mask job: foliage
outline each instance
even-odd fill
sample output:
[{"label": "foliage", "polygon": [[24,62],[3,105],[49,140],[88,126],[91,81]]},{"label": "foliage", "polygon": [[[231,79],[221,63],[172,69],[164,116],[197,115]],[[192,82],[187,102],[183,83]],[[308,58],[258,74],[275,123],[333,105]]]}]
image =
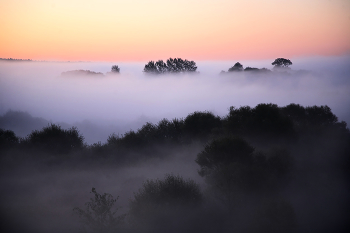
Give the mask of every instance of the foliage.
[{"label": "foliage", "polygon": [[209,112],[195,112],[190,114],[185,118],[184,123],[184,131],[189,137],[193,139],[196,138],[200,139],[204,139],[211,134],[215,133],[215,129],[217,132],[221,126],[221,121],[220,117],[214,115],[213,113]]},{"label": "foliage", "polygon": [[254,153],[255,149],[248,142],[241,138],[237,137],[225,137],[214,140],[205,146],[204,150],[197,155],[196,163],[200,166],[199,174],[204,177],[206,181],[212,188],[212,190],[219,193],[222,201],[226,204],[230,211],[232,211],[239,195],[255,192],[274,192],[279,189],[281,183],[286,182],[285,178],[288,174],[293,166],[293,162],[287,152],[282,150],[277,151],[269,156],[259,153]]},{"label": "foliage", "polygon": [[243,70],[246,71],[253,71],[257,72],[260,70],[258,68],[248,67],[247,67]]},{"label": "foliage", "polygon": [[184,206],[196,206],[201,203],[202,199],[202,195],[199,186],[192,180],[186,180],[179,176],[167,174],[163,180],[148,180],[144,183],[142,188],[138,192],[134,194],[134,199],[130,203],[130,214],[135,217],[145,217],[152,212],[156,210],[156,212],[170,209],[171,210],[175,210]]},{"label": "foliage", "polygon": [[[142,188],[138,192],[134,194],[134,198],[130,201],[129,220],[134,230],[134,231],[147,232],[183,232],[183,227],[186,227],[185,221],[189,221],[190,216],[199,208],[203,198],[199,186],[191,179],[186,180],[179,176],[166,174],[164,180],[148,180],[144,183]],[[182,221],[182,225],[178,223]]]},{"label": "foliage", "polygon": [[114,73],[120,73],[120,67],[119,69],[118,65],[113,65],[111,68],[111,72]]},{"label": "foliage", "polygon": [[181,176],[169,174],[166,174],[164,180],[148,180],[143,184],[143,188],[138,191],[131,202],[131,207],[132,211],[136,210],[140,205],[145,204],[160,205],[158,206],[173,204],[199,204],[202,199],[202,195],[199,187],[192,179],[186,180],[181,177]]},{"label": "foliage", "polygon": [[196,72],[197,68],[196,63],[193,61],[184,60],[180,58],[169,58],[164,64],[163,60],[161,60],[156,61],[158,62],[151,61],[146,64],[143,71],[146,73],[150,74],[154,74],[175,73],[191,73]]},{"label": "foliage", "polygon": [[239,107],[241,108],[230,107],[228,115],[224,119],[224,126],[227,131],[234,134],[245,136],[259,137],[261,140],[275,138],[284,139],[294,138],[295,132],[293,127],[293,123],[291,119],[284,115],[280,108],[274,104],[260,104],[253,108],[247,106]]},{"label": "foliage", "polygon": [[48,152],[62,154],[66,154],[74,150],[78,150],[84,148],[84,138],[75,127],[73,127],[67,130],[62,129],[59,125],[52,124],[43,128],[41,131],[35,130],[24,139],[22,143],[25,147],[43,151]]},{"label": "foliage", "polygon": [[275,66],[275,68],[289,68],[287,67],[293,64],[289,59],[282,58],[278,58],[271,64]]},{"label": "foliage", "polygon": [[14,132],[10,130],[4,130],[0,128],[0,150],[7,149],[12,147],[18,145],[19,141],[19,140],[18,136],[17,138]]},{"label": "foliage", "polygon": [[239,71],[243,71],[243,65],[241,63],[237,62],[236,64],[235,62],[235,65],[228,69],[228,72]]},{"label": "foliage", "polygon": [[90,193],[94,193],[94,198],[90,198],[89,202],[85,203],[86,209],[84,210],[78,207],[74,207],[73,211],[78,215],[82,222],[84,230],[90,232],[114,232],[120,228],[126,215],[116,216],[116,211],[113,211],[113,207],[116,202],[118,198],[114,199],[112,195],[107,193],[101,194],[97,193],[96,189],[92,187],[92,191]]}]

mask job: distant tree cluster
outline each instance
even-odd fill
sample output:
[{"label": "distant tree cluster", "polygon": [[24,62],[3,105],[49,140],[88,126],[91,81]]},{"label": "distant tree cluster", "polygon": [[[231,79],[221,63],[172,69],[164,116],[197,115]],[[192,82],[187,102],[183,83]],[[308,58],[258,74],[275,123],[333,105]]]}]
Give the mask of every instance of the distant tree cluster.
[{"label": "distant tree cluster", "polygon": [[20,61],[18,62],[26,61],[26,62],[30,61],[31,63],[32,59],[21,59],[7,58],[0,58],[0,61],[18,61],[16,62]]},{"label": "distant tree cluster", "polygon": [[[247,71],[257,73],[269,73],[272,71],[266,68],[261,68],[261,69],[253,67],[249,67],[249,66],[244,69],[242,64],[238,62],[234,64],[235,65],[228,69],[228,72],[223,71],[222,70],[220,74],[227,74],[233,72]],[[287,69],[291,69],[288,67],[293,64],[292,63],[289,59],[279,58],[278,58],[271,64],[275,66],[274,67],[273,69],[277,71],[283,71]]]},{"label": "distant tree cluster", "polygon": [[96,72],[88,70],[73,70],[71,71],[62,72],[61,75],[63,76],[103,76],[104,74],[100,72]]},{"label": "distant tree cluster", "polygon": [[143,71],[144,72],[148,74],[156,74],[177,73],[191,73],[196,72],[197,68],[196,63],[193,61],[184,60],[180,58],[169,58],[166,62],[166,63],[161,60],[156,61],[158,62],[151,61],[146,64]]},{"label": "distant tree cluster", "polygon": [[[197,67],[195,61],[184,60],[180,58],[169,58],[165,63],[163,60],[153,61],[149,61],[144,67],[143,72],[147,74],[157,75],[160,74],[168,74],[191,73],[197,73]],[[273,72],[266,68],[262,68],[248,67],[244,68],[240,62],[236,62],[233,66],[229,68],[227,72],[223,71],[219,74],[227,74],[235,72],[239,72],[244,71],[256,73],[268,73]],[[288,59],[282,58],[278,58],[271,64],[274,65],[273,70],[278,71],[284,71],[290,69],[289,67],[293,63]],[[104,75],[101,73],[88,70],[76,70],[72,71],[63,72],[62,75]],[[107,74],[120,74],[120,67],[117,65],[113,65],[111,68],[111,72],[107,72]]]}]

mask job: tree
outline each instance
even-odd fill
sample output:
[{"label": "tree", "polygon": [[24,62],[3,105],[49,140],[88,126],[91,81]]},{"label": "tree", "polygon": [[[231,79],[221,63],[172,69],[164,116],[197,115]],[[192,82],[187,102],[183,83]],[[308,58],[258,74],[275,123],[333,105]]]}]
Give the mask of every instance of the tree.
[{"label": "tree", "polygon": [[151,61],[146,64],[144,68],[143,72],[150,74],[154,74],[175,73],[180,73],[195,72],[197,68],[196,63],[193,61],[184,60],[180,58],[169,58],[166,62],[166,63],[161,60],[156,61],[158,62]]},{"label": "tree", "polygon": [[19,139],[15,134],[13,131],[9,130],[4,130],[0,128],[0,151],[4,149],[7,149],[12,147],[18,144],[19,143]]},{"label": "tree", "polygon": [[119,69],[118,65],[113,65],[111,69],[111,72],[114,73],[120,73],[120,67]]},{"label": "tree", "polygon": [[145,65],[143,72],[150,74],[159,74],[160,72],[157,67],[154,61],[149,61],[151,62],[147,62],[149,63]]},{"label": "tree", "polygon": [[295,135],[293,124],[292,120],[288,116],[284,115],[281,109],[279,109],[277,105],[273,104],[260,104],[253,108],[247,106],[239,107],[241,108],[230,107],[229,113],[224,120],[225,129],[230,133],[237,134],[243,136],[248,136],[251,138],[261,138],[258,140],[264,140],[267,142],[271,142],[270,138],[279,139],[292,139]]},{"label": "tree", "polygon": [[231,211],[234,205],[235,197],[240,189],[245,188],[244,186],[248,185],[250,177],[246,174],[249,174],[253,163],[253,153],[255,149],[244,140],[238,137],[223,137],[225,138],[216,139],[205,146],[204,150],[197,155],[196,162],[200,167],[199,173],[214,190],[219,192],[221,197],[220,199],[228,206],[229,211]]},{"label": "tree", "polygon": [[218,130],[221,126],[221,121],[220,117],[214,115],[213,113],[209,112],[195,112],[190,114],[185,118],[184,123],[184,129],[185,133],[187,133],[190,138],[196,138],[205,139],[208,135],[212,134],[215,129]]},{"label": "tree", "polygon": [[84,147],[84,138],[75,127],[73,127],[67,130],[62,129],[59,125],[52,124],[49,126],[44,128],[40,131],[35,130],[25,138],[22,142],[24,145],[37,150],[40,151],[55,153],[62,154],[66,154],[72,151],[72,150],[81,149]]},{"label": "tree", "polygon": [[115,216],[117,211],[113,211],[113,207],[118,198],[118,196],[115,200],[111,194],[105,193],[102,195],[98,193],[95,188],[92,188],[91,192],[89,192],[94,194],[94,198],[90,198],[89,202],[85,203],[86,209],[84,210],[76,206],[73,210],[79,217],[81,220],[85,231],[94,232],[113,232],[122,225],[125,215]]},{"label": "tree", "polygon": [[237,62],[238,63],[234,63],[236,64],[230,68],[229,68],[228,72],[239,71],[243,71],[243,65],[241,63]]},{"label": "tree", "polygon": [[292,62],[288,59],[280,58],[278,58],[271,64],[275,66],[274,68],[288,68],[288,66],[292,65]]}]

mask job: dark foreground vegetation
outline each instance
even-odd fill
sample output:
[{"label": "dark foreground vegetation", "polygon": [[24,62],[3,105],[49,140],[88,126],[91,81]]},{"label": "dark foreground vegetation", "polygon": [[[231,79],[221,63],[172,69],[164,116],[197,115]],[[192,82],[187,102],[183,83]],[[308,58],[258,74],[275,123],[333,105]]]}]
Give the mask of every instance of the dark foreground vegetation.
[{"label": "dark foreground vegetation", "polygon": [[[82,222],[82,228],[88,232],[316,232],[348,232],[349,228],[348,220],[350,215],[349,203],[350,133],[345,122],[339,122],[328,106],[319,106],[305,107],[295,104],[282,107],[272,104],[260,104],[255,107],[244,106],[239,108],[231,107],[227,115],[223,117],[216,116],[210,112],[195,112],[182,119],[163,119],[157,124],[147,123],[136,131],[130,131],[122,135],[111,135],[106,143],[85,144],[83,137],[76,128],[65,130],[57,125],[50,125],[38,131],[34,131],[25,138],[19,138],[10,130],[0,130],[1,170],[5,171],[28,166],[77,170],[95,167],[119,169],[155,160],[167,160],[171,156],[176,156],[175,151],[187,154],[194,145],[199,145],[199,150],[194,156],[199,174],[204,180],[202,187],[192,179],[183,178],[181,174],[165,174],[157,179],[146,180],[124,208],[124,212],[120,212],[117,194],[101,193],[93,187],[91,193],[93,197],[83,206],[72,206],[73,211]],[[11,218],[2,225],[8,229],[23,229]],[[5,210],[1,208],[1,215],[5,216]]]}]

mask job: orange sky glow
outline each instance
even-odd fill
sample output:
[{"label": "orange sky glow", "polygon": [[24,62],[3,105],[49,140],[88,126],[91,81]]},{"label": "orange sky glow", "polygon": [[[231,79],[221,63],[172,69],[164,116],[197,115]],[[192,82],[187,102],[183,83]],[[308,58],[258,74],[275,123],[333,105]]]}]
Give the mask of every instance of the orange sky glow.
[{"label": "orange sky glow", "polygon": [[0,58],[18,58],[38,60],[103,61],[145,61],[180,57],[193,60],[209,60],[270,59],[278,57],[332,56],[350,53],[350,0],[296,0],[292,1],[282,0],[179,0],[175,1],[165,0],[49,0],[0,0]]}]

